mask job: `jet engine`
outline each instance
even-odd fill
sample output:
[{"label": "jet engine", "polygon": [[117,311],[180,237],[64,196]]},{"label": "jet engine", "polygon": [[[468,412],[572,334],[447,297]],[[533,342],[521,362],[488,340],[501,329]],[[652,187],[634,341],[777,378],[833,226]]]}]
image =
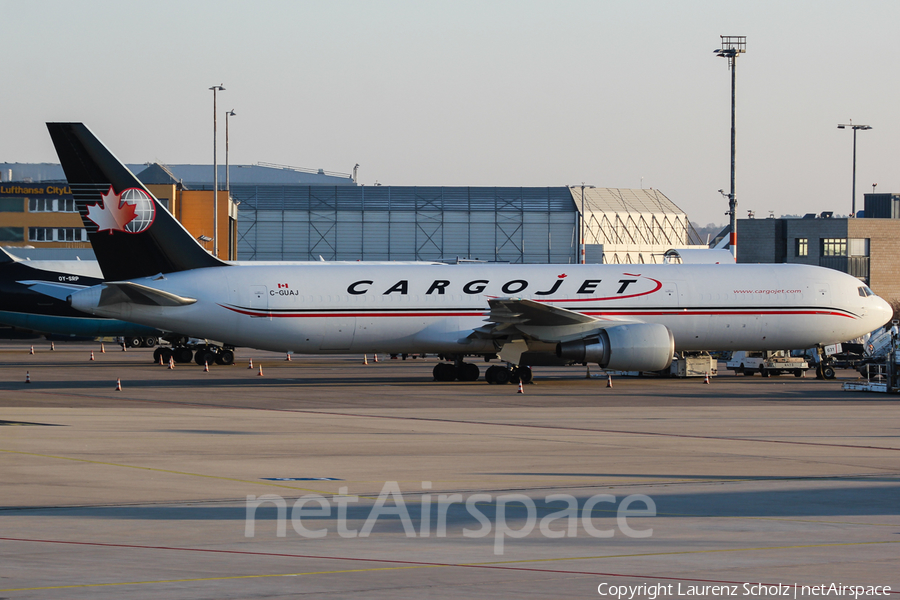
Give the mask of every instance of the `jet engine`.
[{"label": "jet engine", "polygon": [[674,352],[674,339],[670,330],[662,324],[640,323],[633,323],[613,326],[600,330],[597,335],[584,339],[558,343],[556,347],[556,354],[560,358],[581,362],[597,363],[603,368],[626,371],[657,371],[670,367]]}]

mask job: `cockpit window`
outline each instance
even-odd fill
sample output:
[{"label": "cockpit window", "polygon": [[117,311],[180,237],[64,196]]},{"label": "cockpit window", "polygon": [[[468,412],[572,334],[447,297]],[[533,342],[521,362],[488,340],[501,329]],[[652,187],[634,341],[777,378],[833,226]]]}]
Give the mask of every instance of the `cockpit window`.
[{"label": "cockpit window", "polygon": [[871,289],[866,286],[862,286],[858,288],[858,292],[861,297],[866,297],[875,295],[874,294],[874,293]]}]

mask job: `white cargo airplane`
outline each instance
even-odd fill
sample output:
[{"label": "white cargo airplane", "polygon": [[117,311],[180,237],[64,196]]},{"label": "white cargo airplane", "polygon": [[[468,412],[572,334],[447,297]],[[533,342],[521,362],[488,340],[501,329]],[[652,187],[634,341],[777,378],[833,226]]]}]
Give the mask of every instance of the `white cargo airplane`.
[{"label": "white cargo airplane", "polygon": [[652,371],[668,368],[675,351],[803,348],[843,341],[863,335],[890,320],[891,308],[856,278],[831,269],[801,265],[519,265],[475,264],[453,265],[381,264],[229,265],[209,255],[82,123],[49,123],[49,129],[102,270],[105,283],[70,294],[70,304],[78,310],[241,346],[300,353],[439,353],[456,361],[439,364],[434,373],[436,380],[476,380],[480,373],[476,364],[462,362],[465,356],[498,356],[512,367],[491,367],[484,377],[491,383],[503,383],[514,377],[530,381],[530,365],[588,362],[610,369]]}]

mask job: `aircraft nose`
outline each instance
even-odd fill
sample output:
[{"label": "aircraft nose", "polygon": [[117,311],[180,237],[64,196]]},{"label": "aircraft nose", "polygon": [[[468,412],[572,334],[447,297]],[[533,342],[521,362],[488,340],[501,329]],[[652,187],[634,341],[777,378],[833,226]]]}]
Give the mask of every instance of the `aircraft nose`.
[{"label": "aircraft nose", "polygon": [[870,315],[872,317],[873,323],[877,322],[873,328],[880,327],[891,320],[893,316],[893,308],[889,303],[879,296],[875,296],[872,300],[874,300],[871,310]]}]

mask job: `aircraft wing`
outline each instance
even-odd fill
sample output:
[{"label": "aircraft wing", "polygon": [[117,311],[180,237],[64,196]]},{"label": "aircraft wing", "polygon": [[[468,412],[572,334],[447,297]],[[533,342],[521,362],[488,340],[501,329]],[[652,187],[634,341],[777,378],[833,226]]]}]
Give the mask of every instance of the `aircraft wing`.
[{"label": "aircraft wing", "polygon": [[474,333],[477,337],[503,338],[510,339],[521,337],[547,343],[555,343],[588,337],[593,333],[611,326],[624,324],[624,321],[607,321],[555,306],[530,300],[505,298],[489,300],[490,312],[487,317],[488,325],[476,329]]},{"label": "aircraft wing", "polygon": [[16,283],[28,286],[33,291],[63,301],[74,292],[85,288],[85,286],[72,284],[33,280],[23,280]]},{"label": "aircraft wing", "polygon": [[103,306],[122,303],[132,303],[144,305],[167,306],[186,306],[198,301],[193,298],[188,298],[132,282],[108,282],[103,284],[104,288],[101,293],[98,306]]}]

